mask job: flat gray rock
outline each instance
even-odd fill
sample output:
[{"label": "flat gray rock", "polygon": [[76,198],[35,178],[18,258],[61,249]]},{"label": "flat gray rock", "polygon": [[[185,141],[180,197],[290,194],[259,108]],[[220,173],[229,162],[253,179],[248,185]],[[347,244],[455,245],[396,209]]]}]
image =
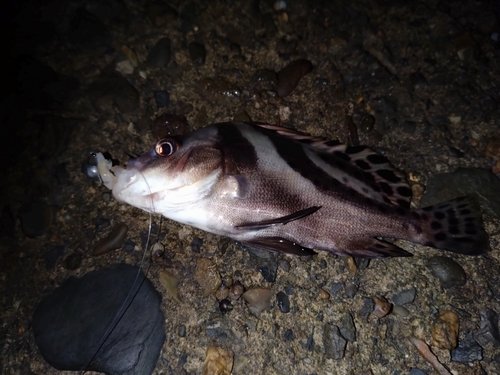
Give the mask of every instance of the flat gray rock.
[{"label": "flat gray rock", "polygon": [[[33,328],[35,340],[42,355],[46,361],[58,370],[89,370],[103,372],[107,374],[151,374],[155,366],[165,339],[163,314],[160,309],[161,297],[150,281],[138,267],[125,264],[117,264],[110,267],[91,272],[79,279],[71,277],[40,302],[33,316]],[[117,314],[119,318],[122,305],[127,298],[133,300],[121,319],[114,319]],[[104,338],[116,323],[109,337],[103,342]]]}]

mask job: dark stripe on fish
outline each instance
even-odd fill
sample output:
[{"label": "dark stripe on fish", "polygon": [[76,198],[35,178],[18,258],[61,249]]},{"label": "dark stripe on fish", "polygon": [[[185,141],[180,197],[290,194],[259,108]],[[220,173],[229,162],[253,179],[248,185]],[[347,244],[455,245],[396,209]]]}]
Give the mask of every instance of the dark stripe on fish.
[{"label": "dark stripe on fish", "polygon": [[[217,125],[218,134],[220,138],[221,149],[224,154],[223,156],[224,160],[231,160],[241,173],[254,170],[257,168],[258,157],[254,147],[251,143],[241,132],[238,127],[235,126],[231,123],[222,123]],[[233,174],[231,170],[229,174]]]}]

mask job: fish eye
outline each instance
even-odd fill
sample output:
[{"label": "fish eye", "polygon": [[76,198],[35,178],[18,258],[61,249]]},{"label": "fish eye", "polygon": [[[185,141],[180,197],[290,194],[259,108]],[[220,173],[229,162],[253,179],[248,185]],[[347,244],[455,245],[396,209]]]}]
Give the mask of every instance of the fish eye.
[{"label": "fish eye", "polygon": [[162,139],[157,143],[155,147],[155,151],[158,156],[163,156],[163,157],[172,155],[178,148],[178,144],[175,140],[167,138],[166,139]]}]

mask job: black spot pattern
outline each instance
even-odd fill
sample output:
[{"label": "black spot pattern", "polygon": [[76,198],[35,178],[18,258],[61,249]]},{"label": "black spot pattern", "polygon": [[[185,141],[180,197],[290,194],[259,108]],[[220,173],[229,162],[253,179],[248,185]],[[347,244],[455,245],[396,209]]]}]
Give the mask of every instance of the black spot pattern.
[{"label": "black spot pattern", "polygon": [[376,154],[371,154],[367,156],[367,159],[370,163],[375,164],[383,164],[388,162],[388,160],[384,157],[382,155]]},{"label": "black spot pattern", "polygon": [[394,172],[394,171],[386,169],[380,169],[382,170],[377,170],[376,173],[381,177],[390,182],[395,183],[400,182],[401,180]]},{"label": "black spot pattern", "polygon": [[360,159],[361,160],[356,160],[355,164],[360,168],[364,170],[370,170],[371,168],[370,164],[364,160]]},{"label": "black spot pattern", "polygon": [[222,123],[217,125],[218,134],[221,139],[222,149],[225,158],[232,160],[240,171],[254,170],[257,166],[258,158],[254,147],[243,135],[238,128],[231,123]]},{"label": "black spot pattern", "polygon": [[397,188],[398,195],[399,194],[404,197],[410,197],[412,196],[412,192],[411,189],[405,186],[401,186]]}]

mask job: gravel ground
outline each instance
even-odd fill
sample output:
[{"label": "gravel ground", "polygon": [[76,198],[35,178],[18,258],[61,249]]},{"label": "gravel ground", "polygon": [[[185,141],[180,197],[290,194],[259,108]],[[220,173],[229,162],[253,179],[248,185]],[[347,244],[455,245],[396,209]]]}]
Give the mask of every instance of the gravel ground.
[{"label": "gravel ground", "polygon": [[[6,85],[0,108],[2,172],[1,192],[0,299],[0,374],[61,374],[43,359],[34,341],[31,324],[33,312],[40,300],[67,279],[116,263],[140,264],[150,217],[139,210],[116,202],[107,189],[80,172],[90,150],[108,152],[121,163],[149,149],[160,135],[190,131],[211,123],[239,119],[278,124],[351,144],[367,144],[409,175],[417,205],[425,187],[434,185],[432,195],[445,190],[438,177],[462,168],[463,179],[448,185],[449,195],[475,191],[481,197],[492,250],[487,256],[465,257],[403,242],[397,244],[413,253],[414,257],[366,261],[340,258],[324,252],[306,260],[280,254],[264,258],[223,238],[153,216],[152,249],[143,266],[162,297],[166,338],[154,374],[202,374],[208,346],[228,349],[235,359],[232,374],[445,374],[500,374],[500,338],[497,315],[500,311],[500,191],[497,184],[500,173],[500,7],[497,1],[269,1],[200,1],[136,2],[129,0],[28,2],[3,8],[1,18],[7,53]],[[272,291],[271,303],[257,318],[241,298],[233,302],[233,310],[222,315],[215,292],[221,282],[230,285],[237,280],[247,289],[266,288]],[[436,324],[442,311],[452,311],[458,319],[459,352],[431,345],[440,325],[449,337],[457,328],[457,324]],[[96,243],[121,222],[129,227],[123,248],[97,256],[92,253]],[[410,342],[412,337],[426,341],[445,370],[432,366]],[[179,280],[175,294],[165,288],[161,274]],[[382,317],[373,314],[386,298],[394,310]],[[292,62],[295,69],[281,71]],[[201,288],[213,282],[212,289]]]}]

